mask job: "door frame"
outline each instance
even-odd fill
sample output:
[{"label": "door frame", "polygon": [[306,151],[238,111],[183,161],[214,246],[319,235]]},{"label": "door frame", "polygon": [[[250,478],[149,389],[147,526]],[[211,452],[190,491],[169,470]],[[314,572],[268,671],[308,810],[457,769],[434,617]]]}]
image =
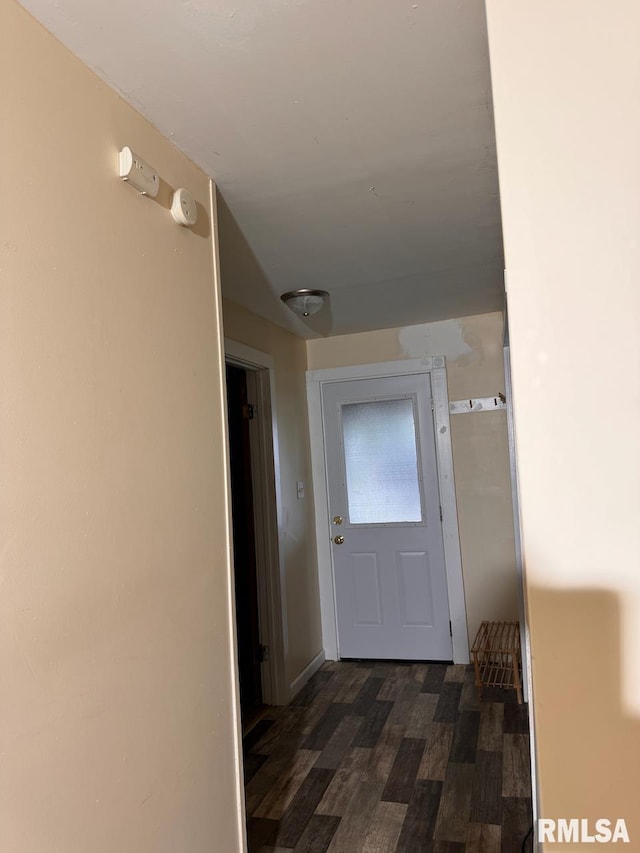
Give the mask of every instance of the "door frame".
[{"label": "door frame", "polygon": [[284,572],[284,553],[279,532],[279,522],[283,517],[277,437],[274,386],[274,361],[270,355],[230,339],[224,338],[225,363],[246,369],[249,388],[255,381],[255,402],[257,417],[250,421],[250,439],[256,548],[256,562],[259,618],[262,643],[269,647],[269,656],[261,665],[263,703],[270,705],[285,705],[289,701],[290,691],[286,677],[287,643]]},{"label": "door frame", "polygon": [[330,382],[411,375],[430,375],[431,383],[439,496],[443,514],[442,525],[445,565],[452,631],[453,663],[469,664],[469,646],[455,488],[449,417],[449,404],[446,374],[446,360],[443,355],[424,358],[307,371],[306,375],[314,503],[315,507],[316,537],[323,645],[326,659],[337,660],[339,655],[335,595],[333,553],[330,547],[331,531],[325,461],[325,444],[322,413],[322,384]]}]

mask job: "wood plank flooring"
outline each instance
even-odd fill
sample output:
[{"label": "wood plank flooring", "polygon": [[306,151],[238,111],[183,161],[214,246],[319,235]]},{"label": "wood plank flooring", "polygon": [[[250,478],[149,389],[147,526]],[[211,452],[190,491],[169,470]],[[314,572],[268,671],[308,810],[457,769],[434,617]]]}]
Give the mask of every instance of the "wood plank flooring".
[{"label": "wood plank flooring", "polygon": [[471,667],[440,664],[342,661],[326,663],[286,708],[270,709],[244,740],[249,853],[514,853],[518,853],[532,820],[527,709],[516,704],[515,692],[485,688],[483,703],[478,702]]}]

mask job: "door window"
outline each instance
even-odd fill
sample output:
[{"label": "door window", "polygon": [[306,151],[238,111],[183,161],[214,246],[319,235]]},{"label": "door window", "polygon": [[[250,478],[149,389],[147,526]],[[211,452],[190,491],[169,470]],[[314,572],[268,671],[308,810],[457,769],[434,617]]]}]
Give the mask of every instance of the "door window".
[{"label": "door window", "polygon": [[422,517],[414,404],[413,398],[379,400],[341,405],[348,511],[350,524],[420,523]]}]

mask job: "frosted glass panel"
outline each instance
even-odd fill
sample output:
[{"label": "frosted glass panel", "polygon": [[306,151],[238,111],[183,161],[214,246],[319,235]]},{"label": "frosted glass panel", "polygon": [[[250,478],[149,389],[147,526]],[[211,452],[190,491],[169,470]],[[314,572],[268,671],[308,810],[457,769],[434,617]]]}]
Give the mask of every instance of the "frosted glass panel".
[{"label": "frosted glass panel", "polygon": [[342,405],[342,412],[347,496],[350,522],[354,524],[422,522],[413,403],[412,399],[400,399]]}]

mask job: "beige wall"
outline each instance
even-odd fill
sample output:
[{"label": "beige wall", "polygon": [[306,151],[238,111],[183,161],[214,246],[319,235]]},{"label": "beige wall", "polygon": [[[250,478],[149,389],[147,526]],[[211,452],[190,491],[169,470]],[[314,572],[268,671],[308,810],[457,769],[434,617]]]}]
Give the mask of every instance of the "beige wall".
[{"label": "beige wall", "polygon": [[[636,0],[607,4],[592,0],[539,0],[535,3],[488,0],[488,14],[505,241],[523,537],[529,603],[542,813],[544,817],[627,818],[633,850],[640,849],[640,820],[637,804],[640,781],[640,594],[640,286],[640,102],[638,98],[640,7]],[[554,849],[582,849],[577,845],[558,845]]]},{"label": "beige wall", "polygon": [[[458,510],[469,633],[472,640],[482,619],[518,619],[514,543],[506,420],[504,411],[451,416],[451,424]],[[449,395],[451,400],[473,397],[493,396],[504,391],[504,378],[502,348],[502,314],[494,313],[399,329],[390,329],[307,341],[309,370],[421,357],[428,355],[446,355]]]},{"label": "beige wall", "polygon": [[[228,851],[240,850],[230,635],[228,548],[217,285],[213,275],[208,178],[12,2],[0,4],[3,130],[0,139],[2,174],[0,329],[0,441],[2,449],[0,600],[0,850],[24,853]],[[195,231],[179,228],[170,218],[166,185],[158,202],[142,197],[116,177],[117,150],[128,143],[152,163],[169,184],[189,186],[200,205],[200,223]]]},{"label": "beige wall", "polygon": [[[282,513],[279,530],[284,556],[287,639],[287,675],[290,684],[322,649],[310,458],[305,376],[306,364],[306,348],[303,340],[232,302],[225,299],[223,309],[224,332],[226,337],[271,355],[274,361],[277,436],[282,502]],[[221,229],[221,251],[223,280],[225,267],[233,262],[233,256],[228,256],[224,225]],[[296,484],[299,480],[305,483],[305,499],[297,500]]]}]

